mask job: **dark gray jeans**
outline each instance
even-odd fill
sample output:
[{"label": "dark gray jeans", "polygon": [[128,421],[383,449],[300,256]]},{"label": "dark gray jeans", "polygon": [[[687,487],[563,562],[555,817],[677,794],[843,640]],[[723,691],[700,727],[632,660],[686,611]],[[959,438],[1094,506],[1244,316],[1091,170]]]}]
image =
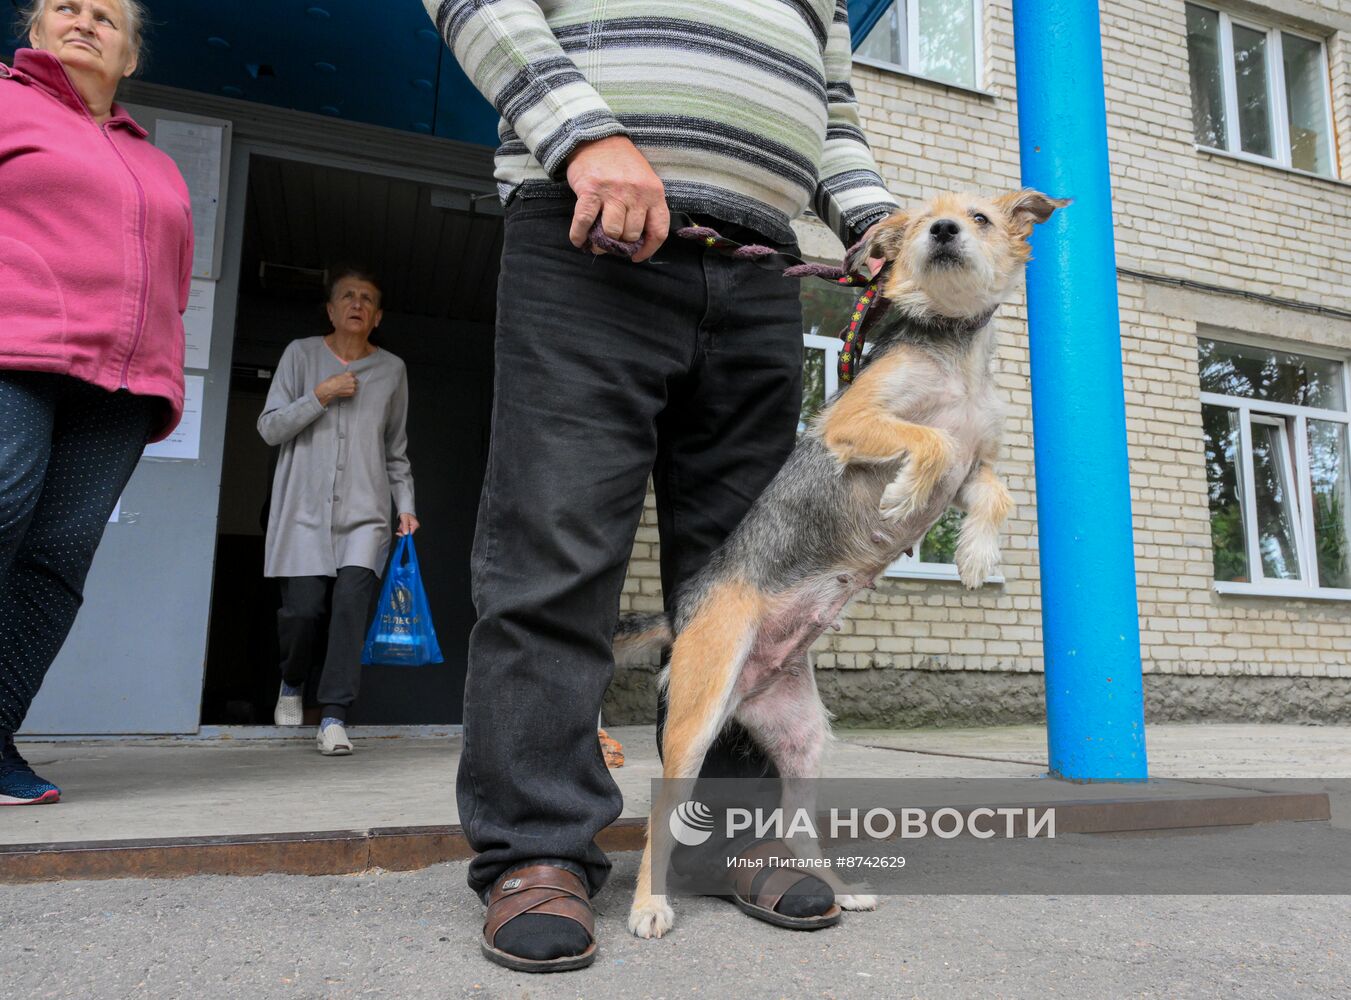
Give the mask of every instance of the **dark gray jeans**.
[{"label": "dark gray jeans", "polygon": [[[602,761],[595,722],[614,668],[610,647],[625,573],[651,474],[657,495],[663,589],[669,600],[735,527],[793,447],[800,405],[802,349],[798,283],[674,237],[645,265],[579,251],[568,242],[570,200],[516,200],[507,210],[498,299],[492,439],[473,552],[473,589],[478,618],[470,637],[464,715],[464,746],[457,784],[460,819],[477,856],[470,866],[469,884],[480,895],[508,868],[537,859],[562,863],[587,879],[594,894],[611,867],[593,838],[621,812],[622,796]],[[731,733],[712,749],[704,774],[763,773],[767,762],[742,734]],[[753,233],[710,221],[742,242],[767,242]]]},{"label": "dark gray jeans", "polygon": [[319,681],[317,694],[324,716],[344,720],[359,691],[362,650],[378,596],[380,579],[367,567],[345,566],[338,569],[336,577],[314,576],[280,578],[282,604],[278,617],[282,677],[288,685],[303,686],[314,665],[315,655],[323,629],[327,624],[327,649]]}]

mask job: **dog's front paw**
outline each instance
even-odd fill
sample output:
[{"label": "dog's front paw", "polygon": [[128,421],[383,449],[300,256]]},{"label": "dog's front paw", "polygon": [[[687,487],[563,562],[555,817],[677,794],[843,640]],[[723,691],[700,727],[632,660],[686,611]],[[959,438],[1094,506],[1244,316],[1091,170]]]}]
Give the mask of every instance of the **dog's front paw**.
[{"label": "dog's front paw", "polygon": [[870,911],[877,909],[878,901],[876,895],[864,894],[844,894],[836,896],[836,901],[844,910],[855,911]]},{"label": "dog's front paw", "polygon": [[904,464],[900,472],[884,490],[880,502],[881,515],[888,520],[901,520],[923,509],[943,476],[951,466],[957,446],[949,434],[941,430],[929,429],[907,451]]},{"label": "dog's front paw", "polygon": [[673,926],[674,913],[663,897],[653,896],[643,903],[634,902],[628,918],[628,928],[634,935],[644,939],[660,938]]},{"label": "dog's front paw", "polygon": [[914,479],[907,470],[903,472],[884,489],[880,502],[880,513],[885,520],[900,522],[918,510],[921,502],[916,494],[916,485]]},{"label": "dog's front paw", "polygon": [[880,507],[883,519],[901,522],[913,514],[918,514],[928,502],[929,493],[932,489],[932,484],[926,485],[918,479],[908,466],[902,473],[887,484],[882,494]]},{"label": "dog's front paw", "polygon": [[979,589],[994,571],[999,562],[1000,554],[997,539],[985,536],[960,536],[954,558],[961,581],[969,589]]}]

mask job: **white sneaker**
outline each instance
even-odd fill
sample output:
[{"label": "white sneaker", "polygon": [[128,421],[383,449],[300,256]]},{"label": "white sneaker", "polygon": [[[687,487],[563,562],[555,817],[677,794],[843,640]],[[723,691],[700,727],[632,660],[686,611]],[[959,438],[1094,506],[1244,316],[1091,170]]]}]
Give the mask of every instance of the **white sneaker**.
[{"label": "white sneaker", "polygon": [[283,682],[274,711],[274,724],[279,727],[286,726],[301,726],[303,721],[303,694],[285,695],[285,684]]},{"label": "white sneaker", "polygon": [[322,755],[329,756],[340,756],[352,754],[354,748],[346,733],[345,728],[341,723],[333,722],[319,730],[316,739],[317,748]]}]

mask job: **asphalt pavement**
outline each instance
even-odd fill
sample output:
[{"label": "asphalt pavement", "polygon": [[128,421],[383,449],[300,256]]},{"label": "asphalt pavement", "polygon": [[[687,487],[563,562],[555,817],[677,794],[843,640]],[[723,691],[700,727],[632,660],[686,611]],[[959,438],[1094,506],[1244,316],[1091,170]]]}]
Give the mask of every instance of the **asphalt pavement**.
[{"label": "asphalt pavement", "polygon": [[[706,898],[678,899],[676,927],[663,940],[637,941],[623,927],[638,857],[619,855],[611,883],[596,900],[601,954],[590,970],[542,977],[516,974],[486,963],[476,946],[482,907],[464,886],[465,864],[446,864],[416,872],[331,876],[206,877],[0,886],[0,996],[7,998],[446,998],[992,998],[1203,997],[1282,998],[1351,996],[1351,896],[920,896],[884,898],[876,912],[847,914],[839,927],[812,933],[785,931],[752,920],[722,901]],[[1218,848],[1243,831],[1208,833]],[[1181,838],[1164,837],[1151,842],[1165,855]]]}]

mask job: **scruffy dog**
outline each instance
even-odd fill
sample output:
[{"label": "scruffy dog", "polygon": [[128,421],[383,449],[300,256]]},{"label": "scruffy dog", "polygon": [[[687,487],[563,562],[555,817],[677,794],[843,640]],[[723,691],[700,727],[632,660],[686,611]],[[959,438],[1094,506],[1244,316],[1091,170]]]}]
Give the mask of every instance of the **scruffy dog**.
[{"label": "scruffy dog", "polygon": [[[745,519],[679,597],[673,622],[627,619],[616,638],[617,648],[675,637],[665,682],[669,704],[664,736],[664,778],[669,782],[695,779],[711,743],[731,718],[745,726],[787,780],[818,777],[829,719],[818,695],[808,652],[814,641],[841,618],[848,603],[902,553],[917,544],[950,504],[966,511],[954,557],[963,584],[979,588],[999,560],[999,532],[1011,508],[1010,495],[993,470],[1002,432],[1002,410],[990,373],[995,342],[991,314],[1015,286],[1030,255],[1029,232],[1067,202],[1026,189],[994,198],[953,194],[940,196],[920,210],[894,215],[875,228],[861,254],[889,262],[879,291],[890,306],[871,331],[872,349],[853,383],[827,404]],[[664,896],[652,894],[653,855],[672,847],[664,823],[650,824],[628,926],[639,938],[659,937],[672,926],[674,915]],[[873,908],[873,897],[840,895],[837,903],[847,909]]]}]

